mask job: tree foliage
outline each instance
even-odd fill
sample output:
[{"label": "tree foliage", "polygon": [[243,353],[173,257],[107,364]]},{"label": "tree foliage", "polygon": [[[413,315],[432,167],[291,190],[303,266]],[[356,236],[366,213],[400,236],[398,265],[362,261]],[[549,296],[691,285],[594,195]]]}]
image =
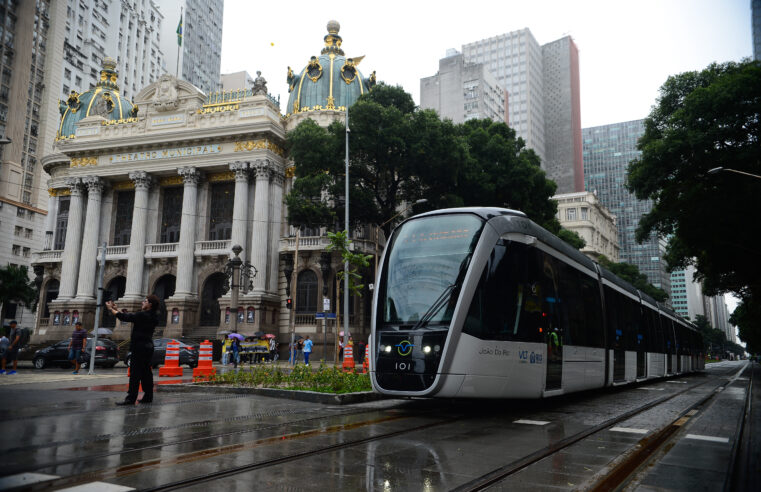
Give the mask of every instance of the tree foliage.
[{"label": "tree foliage", "polygon": [[[369,267],[369,261],[373,255],[366,255],[359,253],[354,253],[351,249],[351,242],[348,238],[346,231],[339,231],[335,233],[328,232],[327,236],[330,242],[327,248],[328,251],[337,251],[341,254],[343,262],[349,265],[348,275],[349,285],[349,291],[353,294],[361,297],[364,284],[361,284],[362,277],[359,272],[360,268],[364,268]],[[344,278],[347,273],[345,270],[338,272],[339,285],[343,287]]]},{"label": "tree foliage", "polygon": [[641,273],[636,265],[623,262],[619,263],[615,263],[602,254],[598,260],[599,264],[608,270],[631,284],[636,288],[654,298],[656,301],[663,302],[668,299],[668,295],[665,291],[650,284],[646,275]]},{"label": "tree foliage", "polygon": [[761,323],[761,257],[757,240],[761,217],[757,212],[761,180],[731,172],[707,173],[712,168],[723,167],[761,175],[761,62],[746,61],[741,63],[712,64],[701,72],[688,72],[670,77],[661,88],[659,100],[645,121],[645,133],[637,145],[643,155],[630,164],[627,187],[640,199],[653,199],[654,207],[642,219],[637,230],[637,240],[644,240],[653,232],[669,240],[666,257],[670,269],[683,268],[693,263],[708,295],[735,292],[748,307],[743,316],[747,317],[746,340],[753,338],[747,330],[757,330]]},{"label": "tree foliage", "polygon": [[761,318],[761,304],[757,303],[742,301],[737,307],[730,317],[729,322],[739,328],[739,336],[742,341],[746,343],[746,348],[749,353],[756,354],[761,354],[761,330],[759,330],[758,322]]},{"label": "tree foliage", "polygon": [[0,303],[2,303],[2,313],[0,313],[0,322],[4,319],[5,310],[8,303],[12,303],[21,304],[28,307],[34,306],[37,298],[37,290],[34,285],[29,279],[27,268],[24,266],[9,265],[5,267],[0,267]]},{"label": "tree foliage", "polygon": [[[365,223],[382,224],[395,215],[403,203],[411,203],[424,198],[428,202],[414,207],[413,212],[457,206],[482,206],[509,207],[523,211],[533,220],[554,233],[561,231],[556,216],[557,205],[550,199],[557,187],[540,168],[539,158],[506,124],[485,120],[472,120],[458,126],[449,120],[441,120],[433,110],[417,110],[410,95],[401,88],[380,84],[363,96],[349,109],[350,135],[350,219],[354,225]],[[288,148],[296,168],[294,187],[287,199],[290,221],[296,225],[322,225],[342,229],[344,182],[344,152],[345,126],[339,121],[324,129],[311,121],[305,121],[288,135]],[[395,222],[391,220],[383,227],[387,236]]]}]

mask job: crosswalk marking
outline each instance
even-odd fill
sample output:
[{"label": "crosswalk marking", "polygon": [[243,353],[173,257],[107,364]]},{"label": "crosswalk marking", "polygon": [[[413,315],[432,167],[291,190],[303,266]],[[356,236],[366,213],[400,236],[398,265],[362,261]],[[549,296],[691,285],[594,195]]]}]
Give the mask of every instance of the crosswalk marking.
[{"label": "crosswalk marking", "polygon": [[23,473],[4,477],[0,477],[0,490],[32,485],[33,484],[47,481],[55,479],[60,477],[55,475],[51,475],[36,473]]},{"label": "crosswalk marking", "polygon": [[68,488],[61,489],[57,492],[62,492],[66,491],[71,492],[124,492],[136,490],[136,489],[130,487],[107,483],[105,482],[93,482],[90,483]]},{"label": "crosswalk marking", "polygon": [[551,422],[547,421],[528,420],[526,419],[520,419],[515,421],[512,423],[521,424],[532,425],[536,425],[540,426],[549,424]]},{"label": "crosswalk marking", "polygon": [[705,436],[703,435],[687,434],[685,437],[688,439],[708,441],[710,442],[727,443],[729,442],[729,439],[724,437]]},{"label": "crosswalk marking", "polygon": [[628,433],[639,434],[645,434],[649,432],[649,430],[647,429],[632,428],[618,427],[614,427],[609,430],[616,432]]}]

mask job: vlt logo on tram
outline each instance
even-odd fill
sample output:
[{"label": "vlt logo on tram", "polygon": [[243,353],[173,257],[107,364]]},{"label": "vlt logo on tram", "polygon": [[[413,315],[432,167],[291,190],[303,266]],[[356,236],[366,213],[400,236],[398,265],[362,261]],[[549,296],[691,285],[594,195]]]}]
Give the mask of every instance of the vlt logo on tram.
[{"label": "vlt logo on tram", "polygon": [[[408,340],[403,340],[398,344],[396,345],[398,354],[401,356],[405,357],[410,355],[415,345]],[[406,371],[412,370],[414,364],[411,362],[395,362],[395,370]]]}]

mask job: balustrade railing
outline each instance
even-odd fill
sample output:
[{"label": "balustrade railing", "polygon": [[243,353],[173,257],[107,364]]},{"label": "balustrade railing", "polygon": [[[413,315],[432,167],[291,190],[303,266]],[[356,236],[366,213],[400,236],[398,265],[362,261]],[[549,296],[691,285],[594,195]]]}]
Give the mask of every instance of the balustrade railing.
[{"label": "balustrade railing", "polygon": [[157,244],[147,244],[145,247],[145,255],[149,257],[152,256],[170,256],[174,255],[177,251],[178,245],[180,243],[159,243]]},{"label": "balustrade railing", "polygon": [[[106,258],[109,259],[110,257],[121,256],[126,257],[128,250],[128,245],[120,245],[116,246],[106,246]],[[102,253],[103,247],[98,247],[98,258]]]},{"label": "balustrade railing", "polygon": [[47,251],[42,251],[33,253],[34,261],[37,262],[54,262],[61,261],[62,257],[63,250],[49,250]]},{"label": "balustrade railing", "polygon": [[231,250],[231,240],[215,240],[211,241],[195,241],[195,248],[196,254],[204,255],[205,254],[210,254],[229,253]]}]

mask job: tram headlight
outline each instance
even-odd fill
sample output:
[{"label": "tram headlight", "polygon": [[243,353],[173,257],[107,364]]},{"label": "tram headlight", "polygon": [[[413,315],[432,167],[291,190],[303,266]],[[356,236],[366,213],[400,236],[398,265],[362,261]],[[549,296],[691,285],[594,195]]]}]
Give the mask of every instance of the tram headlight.
[{"label": "tram headlight", "polygon": [[431,351],[431,347],[429,346],[424,346],[423,348],[423,352],[426,354],[430,353]]},{"label": "tram headlight", "polygon": [[393,348],[389,345],[386,345],[384,349],[383,349],[386,353],[390,353],[392,349]]},{"label": "tram headlight", "polygon": [[439,352],[441,348],[439,345],[435,345],[434,347],[434,351],[437,352]]}]

